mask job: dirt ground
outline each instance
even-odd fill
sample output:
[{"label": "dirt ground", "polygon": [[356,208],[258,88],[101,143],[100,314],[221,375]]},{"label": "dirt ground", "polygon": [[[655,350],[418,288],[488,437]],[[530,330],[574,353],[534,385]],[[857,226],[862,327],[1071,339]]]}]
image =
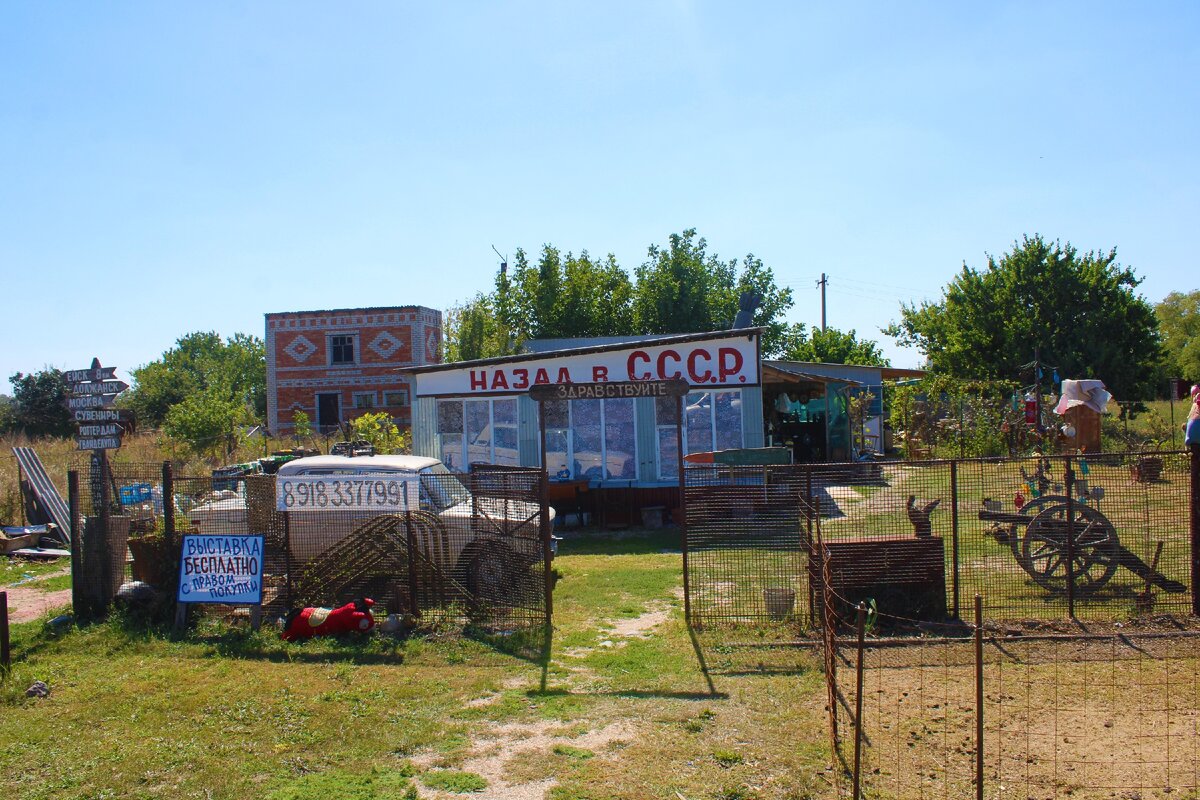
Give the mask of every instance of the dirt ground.
[{"label": "dirt ground", "polygon": [[[1200,641],[1193,636],[1145,638],[1135,634],[1102,639],[1023,642],[1004,641],[984,648],[984,757],[985,795],[990,798],[1114,798],[1136,800],[1197,797],[1200,781]],[[975,670],[972,644],[870,650],[865,653],[863,781],[873,797],[972,797],[975,759]],[[846,755],[852,759],[855,674],[852,663],[843,663],[838,678],[845,702],[841,722]]]}]

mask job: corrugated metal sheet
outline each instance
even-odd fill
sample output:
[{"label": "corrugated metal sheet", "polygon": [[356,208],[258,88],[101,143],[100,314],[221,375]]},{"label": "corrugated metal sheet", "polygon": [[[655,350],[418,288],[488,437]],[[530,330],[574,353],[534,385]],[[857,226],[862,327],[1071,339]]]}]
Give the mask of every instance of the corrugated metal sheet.
[{"label": "corrugated metal sheet", "polygon": [[413,454],[426,457],[441,458],[436,435],[437,418],[436,399],[429,397],[415,399],[412,406]]},{"label": "corrugated metal sheet", "polygon": [[37,454],[31,447],[14,447],[13,450],[25,478],[42,506],[69,542],[74,535],[68,506],[48,476]]}]

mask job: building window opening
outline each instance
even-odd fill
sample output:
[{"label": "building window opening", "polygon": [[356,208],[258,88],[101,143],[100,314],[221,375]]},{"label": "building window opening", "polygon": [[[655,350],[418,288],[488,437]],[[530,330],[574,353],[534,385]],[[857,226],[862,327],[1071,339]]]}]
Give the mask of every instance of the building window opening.
[{"label": "building window opening", "polygon": [[[684,400],[683,434],[685,454],[743,448],[742,411],[742,394],[740,390],[717,391],[707,390],[689,393]],[[656,402],[656,438],[658,449],[658,477],[663,480],[678,480],[678,454],[675,427],[677,399],[660,397]]]},{"label": "building window opening", "polygon": [[439,400],[437,406],[439,454],[442,461],[451,471],[462,472],[468,471],[472,463],[482,463],[515,466],[520,464],[518,444],[517,403],[515,399],[491,400]]},{"label": "building window opening", "polygon": [[354,341],[355,337],[352,335],[334,335],[330,337],[330,363],[334,365],[343,364],[355,364],[355,350]]},{"label": "building window opening", "polygon": [[384,392],[384,405],[388,407],[404,407],[408,405],[408,394],[407,390],[399,390],[401,391]]},{"label": "building window opening", "polygon": [[353,396],[354,408],[362,410],[375,408],[376,400],[376,396],[374,392],[368,393],[355,393]]}]

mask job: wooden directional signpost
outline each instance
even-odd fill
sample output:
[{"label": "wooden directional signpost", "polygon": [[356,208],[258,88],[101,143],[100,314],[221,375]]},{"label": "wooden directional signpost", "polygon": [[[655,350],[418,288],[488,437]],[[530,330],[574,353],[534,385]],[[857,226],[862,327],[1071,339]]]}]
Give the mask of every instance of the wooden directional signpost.
[{"label": "wooden directional signpost", "polygon": [[93,359],[92,366],[87,369],[65,371],[63,375],[69,389],[67,405],[78,425],[77,448],[81,450],[104,451],[120,448],[123,429],[119,423],[120,417],[119,411],[112,406],[118,393],[128,388],[128,384],[115,378],[116,369],[112,367],[102,367],[98,359]]}]

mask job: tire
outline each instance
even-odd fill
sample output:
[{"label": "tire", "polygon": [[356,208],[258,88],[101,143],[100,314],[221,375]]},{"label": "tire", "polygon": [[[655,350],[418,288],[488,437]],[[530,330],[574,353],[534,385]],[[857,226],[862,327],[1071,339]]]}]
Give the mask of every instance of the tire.
[{"label": "tire", "polygon": [[516,579],[518,574],[516,557],[508,547],[500,542],[492,540],[484,543],[471,558],[467,566],[467,588],[476,599],[491,604],[500,604],[511,603],[517,594]]}]

